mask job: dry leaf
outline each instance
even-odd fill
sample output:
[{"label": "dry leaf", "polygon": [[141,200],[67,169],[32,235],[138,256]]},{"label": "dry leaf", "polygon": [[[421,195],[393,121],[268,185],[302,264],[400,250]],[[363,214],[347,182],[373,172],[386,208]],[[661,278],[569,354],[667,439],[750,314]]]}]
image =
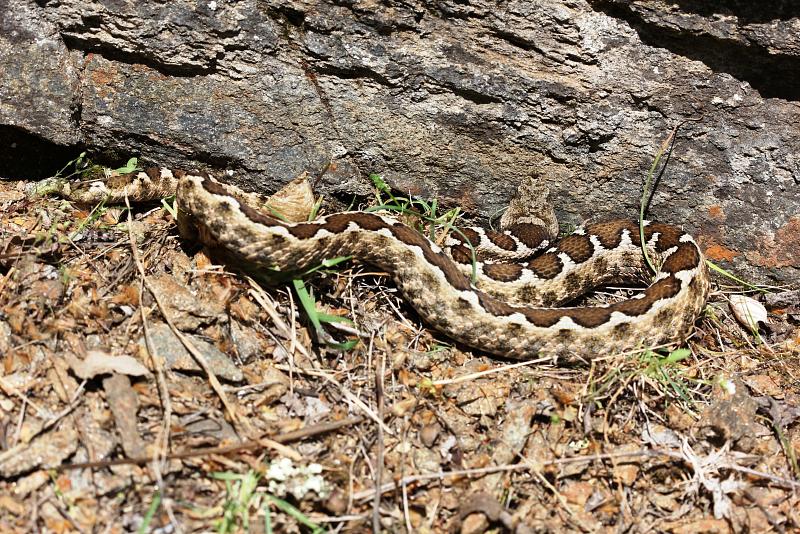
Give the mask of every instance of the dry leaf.
[{"label": "dry leaf", "polygon": [[111,302],[118,305],[126,305],[137,306],[139,303],[139,289],[134,285],[130,284],[128,285],[123,285],[118,293],[112,297]]},{"label": "dry leaf", "polygon": [[66,354],[65,358],[76,376],[82,379],[89,379],[101,374],[105,374],[118,373],[133,376],[142,376],[149,373],[148,369],[142,365],[139,361],[129,356],[112,356],[106,352],[94,350],[87,351],[85,359],[81,360],[71,354]]},{"label": "dry leaf", "polygon": [[767,311],[763,305],[754,299],[746,296],[737,294],[730,296],[730,309],[737,320],[744,326],[754,331],[758,329],[758,323],[767,323]]},{"label": "dry leaf", "polygon": [[269,198],[267,206],[279,214],[286,220],[294,222],[299,222],[307,220],[314,207],[315,201],[314,195],[309,182],[307,173],[304,173],[299,176],[284,186]]}]

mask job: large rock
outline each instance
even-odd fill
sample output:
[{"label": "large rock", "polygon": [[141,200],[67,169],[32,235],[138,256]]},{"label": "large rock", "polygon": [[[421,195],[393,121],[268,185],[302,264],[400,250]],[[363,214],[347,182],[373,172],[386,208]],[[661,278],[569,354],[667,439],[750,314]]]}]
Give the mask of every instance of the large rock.
[{"label": "large rock", "polygon": [[43,160],[60,158],[62,167],[68,158],[69,151],[52,149],[52,145],[70,146],[80,142],[81,136],[78,121],[80,117],[80,53],[72,54],[64,42],[57,26],[46,20],[46,14],[34,2],[8,2],[0,0],[0,176],[28,172],[41,173],[55,171],[52,164]]},{"label": "large rock", "polygon": [[[62,115],[33,120],[34,109],[20,103],[26,87],[4,89],[0,121],[47,139],[54,145],[84,144],[96,153],[123,160],[132,155],[157,164],[230,169],[240,183],[269,192],[303,170],[322,176],[321,190],[346,195],[369,191],[369,173],[378,173],[399,190],[438,198],[488,216],[503,207],[521,179],[535,173],[551,184],[564,225],[610,216],[636,216],[642,183],[656,151],[676,124],[681,126],[651,206],[651,217],[681,225],[697,234],[709,256],[752,280],[797,280],[800,276],[800,120],[798,77],[798,10],[789,3],[710,2],[580,1],[549,2],[470,0],[400,2],[256,0],[153,3],[66,0],[38,5],[24,0],[8,0],[0,17],[4,27],[10,13],[33,12],[26,20],[42,20],[40,33],[20,33],[12,46],[4,32],[0,39],[0,70],[24,55],[34,57],[42,39],[50,38],[73,52],[52,55],[69,58],[82,83],[68,96],[79,103],[71,117],[79,125],[66,127]],[[37,97],[68,101],[60,84],[50,82],[71,70],[30,69]],[[36,127],[43,120],[52,120],[52,130]]]}]

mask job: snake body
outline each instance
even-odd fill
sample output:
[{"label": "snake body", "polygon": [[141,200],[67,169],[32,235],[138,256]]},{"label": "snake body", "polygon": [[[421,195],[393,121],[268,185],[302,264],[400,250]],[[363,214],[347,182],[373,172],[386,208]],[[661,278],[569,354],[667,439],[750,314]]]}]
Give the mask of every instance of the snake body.
[{"label": "snake body", "polygon": [[[556,243],[550,243],[557,226],[554,215],[519,218],[535,222],[510,226],[518,232],[488,233],[479,229],[465,229],[460,239],[451,234],[449,250],[443,250],[420,233],[391,217],[369,212],[335,213],[310,222],[287,222],[272,215],[275,208],[270,199],[218,182],[211,175],[152,168],[74,187],[63,182],[45,184],[48,191],[54,191],[80,202],[152,200],[176,193],[179,227],[182,236],[225,251],[227,256],[257,266],[284,271],[302,271],[334,257],[349,256],[388,272],[403,296],[425,323],[464,345],[502,357],[525,360],[543,356],[559,361],[589,360],[602,355],[684,341],[705,305],[710,288],[709,274],[700,249],[692,237],[672,225],[644,222],[645,247],[659,271],[652,277],[643,255],[638,222],[620,219],[581,227]],[[559,307],[601,284],[649,280],[651,285],[633,298],[606,305],[590,307]],[[478,276],[474,286],[469,275],[473,268],[464,242],[492,251],[502,262],[481,261],[474,266]],[[529,261],[515,261],[521,250],[525,255],[541,248],[543,252]],[[278,211],[284,213],[298,200],[288,196]],[[522,210],[515,198],[507,213]],[[299,196],[313,196],[307,186]]]},{"label": "snake body", "polygon": [[403,296],[426,324],[464,345],[502,357],[523,360],[546,356],[563,361],[586,360],[611,353],[685,340],[704,306],[711,286],[702,253],[691,236],[668,224],[646,223],[644,230],[645,245],[659,269],[648,288],[633,298],[611,304],[592,307],[557,307],[596,285],[640,278],[647,270],[643,258],[638,222],[619,220],[585,226],[546,249],[543,254],[526,263],[479,263],[480,284],[473,286],[463,264],[415,230],[393,218],[375,213],[359,212],[335,213],[310,222],[285,222],[254,206],[251,197],[204,174],[176,173],[180,234],[220,248],[250,264],[283,271],[300,271],[334,257],[349,256],[388,272]]}]

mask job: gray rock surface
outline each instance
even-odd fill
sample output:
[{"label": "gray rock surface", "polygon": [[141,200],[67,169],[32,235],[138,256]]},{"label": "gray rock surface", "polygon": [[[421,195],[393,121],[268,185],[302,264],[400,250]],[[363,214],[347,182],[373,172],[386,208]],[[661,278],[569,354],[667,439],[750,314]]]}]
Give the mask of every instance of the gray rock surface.
[{"label": "gray rock surface", "polygon": [[80,53],[73,57],[64,42],[56,25],[48,21],[45,13],[32,2],[20,2],[0,7],[0,89],[0,125],[13,126],[61,145],[73,144],[81,140],[77,114],[80,98],[79,66],[75,62]]},{"label": "gray rock surface", "polygon": [[651,206],[650,217],[682,225],[696,234],[711,258],[750,280],[800,280],[800,89],[798,85],[800,8],[789,2],[577,0],[550,1],[428,0],[389,1],[277,0],[121,3],[110,0],[41,2],[6,0],[0,4],[0,74],[0,124],[47,141],[52,148],[86,146],[97,155],[118,161],[137,154],[146,162],[184,167],[226,168],[234,172],[233,181],[270,192],[303,170],[322,176],[321,191],[348,196],[371,191],[367,174],[378,173],[399,190],[461,206],[485,216],[503,207],[522,178],[536,173],[552,187],[563,225],[612,216],[636,216],[642,182],[657,150],[674,126],[683,122]]}]

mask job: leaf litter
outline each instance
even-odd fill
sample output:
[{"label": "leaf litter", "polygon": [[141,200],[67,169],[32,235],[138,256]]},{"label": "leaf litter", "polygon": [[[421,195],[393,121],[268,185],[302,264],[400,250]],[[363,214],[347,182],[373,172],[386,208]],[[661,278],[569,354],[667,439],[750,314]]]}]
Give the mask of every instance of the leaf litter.
[{"label": "leaf litter", "polygon": [[351,263],[321,269],[303,283],[321,317],[347,317],[354,323],[322,323],[327,339],[319,338],[290,283],[262,285],[178,237],[171,211],[160,206],[80,207],[58,199],[25,196],[23,183],[0,182],[0,530],[7,532],[126,530],[250,532],[398,531],[431,532],[536,531],[787,532],[800,528],[800,360],[796,287],[757,297],[770,314],[750,303],[735,317],[717,291],[685,352],[651,351],[602,357],[589,367],[555,368],[546,362],[510,363],[462,350],[424,328],[380,274]]}]

